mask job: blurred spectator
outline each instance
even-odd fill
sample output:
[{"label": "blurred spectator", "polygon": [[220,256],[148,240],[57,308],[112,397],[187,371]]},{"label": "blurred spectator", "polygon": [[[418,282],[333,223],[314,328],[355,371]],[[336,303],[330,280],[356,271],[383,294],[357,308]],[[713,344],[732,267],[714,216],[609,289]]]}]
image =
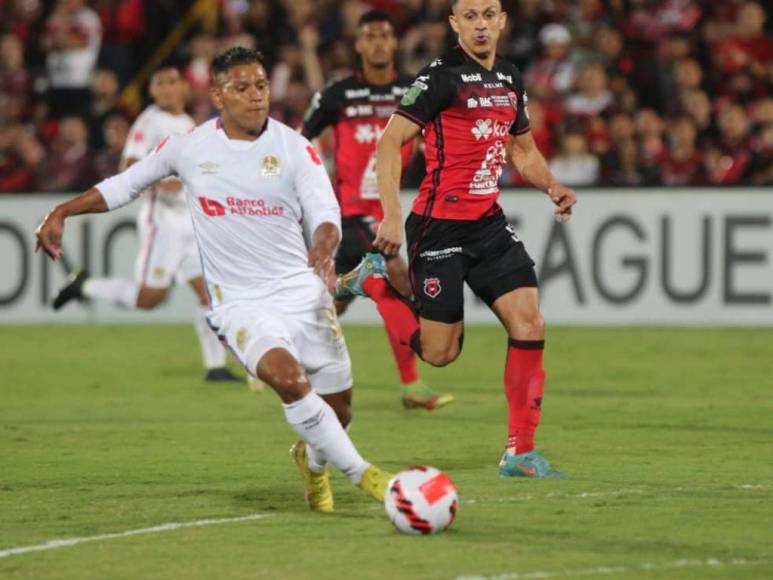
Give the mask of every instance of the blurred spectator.
[{"label": "blurred spectator", "polygon": [[43,162],[40,168],[37,186],[40,191],[51,192],[83,191],[95,183],[94,163],[88,144],[88,130],[86,124],[81,117],[69,116],[60,120],[58,133],[52,144],[50,153]]},{"label": "blurred spectator", "polygon": [[717,145],[709,149],[706,154],[706,166],[709,181],[713,184],[726,185],[744,184],[750,181],[750,170],[752,166],[753,156],[749,141],[750,125],[749,120],[744,110],[741,106],[731,104],[726,106],[720,113],[718,123],[720,134],[720,139]]},{"label": "blurred spectator", "polygon": [[101,42],[102,28],[99,18],[95,12],[86,6],[84,0],[57,0],[53,11],[46,21],[46,30],[41,42],[47,54],[46,63],[48,74],[51,114],[55,117],[77,114],[84,115],[88,114],[91,77],[96,65]]},{"label": "blurred spectator", "polygon": [[589,63],[583,68],[577,80],[577,91],[566,98],[564,104],[566,112],[571,115],[584,116],[596,116],[601,115],[610,109],[612,105],[612,95],[607,86],[607,77],[603,66],[598,63]]},{"label": "blurred spectator", "polygon": [[[18,37],[24,44],[32,44],[35,37],[39,31],[41,17],[43,10],[40,0],[6,0],[0,3],[0,21],[3,30],[11,33]],[[35,50],[31,45],[27,47],[32,53]]]},{"label": "blurred spectator", "polygon": [[539,39],[543,49],[543,56],[530,66],[526,73],[526,85],[533,96],[543,99],[547,99],[562,95],[571,89],[575,80],[575,67],[570,57],[571,36],[567,28],[559,24],[548,24],[540,30]]},{"label": "blurred spectator", "polygon": [[0,36],[0,91],[16,94],[24,99],[28,99],[31,95],[31,75],[25,67],[24,56],[24,49],[21,41],[15,34],[7,33]]},{"label": "blurred spectator", "polygon": [[642,162],[647,166],[656,164],[658,159],[665,153],[665,146],[663,141],[663,137],[665,126],[661,117],[653,109],[642,109],[636,113],[635,120],[636,133],[640,144],[640,153]]},{"label": "blurred spectator", "polygon": [[106,119],[102,125],[102,139],[104,146],[96,155],[94,160],[95,174],[95,179],[99,181],[118,173],[123,150],[130,128],[130,124],[126,117],[119,113],[112,113]]},{"label": "blurred spectator", "polygon": [[671,121],[668,125],[668,149],[660,161],[661,182],[665,185],[675,186],[688,185],[700,185],[705,183],[702,153],[696,147],[696,129],[692,120],[687,117],[682,117]]},{"label": "blurred spectator", "polygon": [[[738,0],[502,0],[509,17],[498,49],[522,69],[529,94],[532,134],[548,160],[576,169],[584,155],[601,161],[596,181],[608,185],[697,184],[771,184],[773,172],[771,165],[773,50],[770,2]],[[48,189],[68,188],[73,180],[53,172],[62,155],[69,175],[78,174],[78,160],[91,156],[71,134],[78,133],[83,121],[67,121],[60,132],[58,119],[76,114],[86,122],[97,171],[102,176],[113,170],[125,121],[118,103],[121,85],[134,76],[191,9],[192,1],[173,0],[0,0],[0,189],[33,188],[39,180]],[[296,125],[314,89],[357,68],[352,39],[355,23],[362,11],[377,5],[394,16],[400,36],[400,69],[413,74],[457,41],[448,26],[449,0],[220,0],[216,34],[209,26],[194,27],[171,58],[190,62],[183,72],[190,85],[187,110],[199,124],[214,115],[209,94],[209,66],[214,55],[232,45],[256,46],[266,55],[272,90],[272,116]],[[505,171],[502,183],[521,185],[520,175]]]},{"label": "blurred spectator", "polygon": [[101,68],[95,72],[91,85],[91,101],[89,115],[89,141],[92,148],[99,149],[104,145],[103,136],[103,124],[106,118],[117,110],[119,106],[119,81],[117,76],[111,69]]},{"label": "blurred spectator", "polygon": [[604,162],[602,183],[606,185],[623,187],[652,185],[653,181],[639,165],[638,147],[634,139],[625,139],[617,144],[605,157]]},{"label": "blurred spectator", "polygon": [[698,142],[703,146],[714,140],[717,134],[713,120],[711,103],[706,93],[702,91],[696,90],[682,93],[681,98],[681,111],[692,119],[696,127]]},{"label": "blurred spectator", "polygon": [[749,72],[755,77],[763,78],[768,74],[767,65],[773,61],[773,39],[768,36],[765,31],[766,14],[761,5],[755,2],[748,2],[742,6],[738,12],[733,33],[716,44],[715,52],[720,69],[726,73],[735,73],[743,70]]},{"label": "blurred spectator", "polygon": [[127,84],[136,68],[134,47],[140,43],[145,32],[145,13],[143,0],[95,0],[96,8],[103,30],[102,47],[99,60],[101,67],[112,70],[116,75],[122,87]]},{"label": "blurred spectator", "polygon": [[588,144],[584,135],[579,132],[569,132],[564,135],[561,145],[561,153],[552,159],[549,165],[554,176],[561,182],[570,186],[585,186],[594,185],[598,182],[600,170],[599,159],[588,151]]},{"label": "blurred spectator", "polygon": [[541,0],[521,0],[513,7],[508,9],[508,15],[506,32],[502,40],[503,48],[502,52],[508,56],[521,70],[525,70],[537,54],[538,47],[537,38],[539,30]]}]

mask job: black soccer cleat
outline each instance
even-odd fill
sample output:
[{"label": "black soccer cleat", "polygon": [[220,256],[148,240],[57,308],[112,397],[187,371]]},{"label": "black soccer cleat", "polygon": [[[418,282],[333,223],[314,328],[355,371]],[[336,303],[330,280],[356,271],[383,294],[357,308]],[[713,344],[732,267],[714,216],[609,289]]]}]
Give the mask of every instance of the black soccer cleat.
[{"label": "black soccer cleat", "polygon": [[52,306],[54,310],[59,310],[66,304],[73,300],[84,301],[85,297],[82,292],[83,285],[88,277],[88,272],[84,271],[80,271],[71,274],[68,278],[68,282],[60,289],[53,301]]},{"label": "black soccer cleat", "polygon": [[244,382],[244,379],[234,374],[226,367],[219,367],[217,368],[208,369],[205,375],[205,382]]}]

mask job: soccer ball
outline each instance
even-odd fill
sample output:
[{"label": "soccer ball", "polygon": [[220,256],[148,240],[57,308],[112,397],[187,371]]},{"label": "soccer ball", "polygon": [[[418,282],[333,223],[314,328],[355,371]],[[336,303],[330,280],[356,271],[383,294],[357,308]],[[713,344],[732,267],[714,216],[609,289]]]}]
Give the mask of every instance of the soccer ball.
[{"label": "soccer ball", "polygon": [[451,525],[455,518],[458,506],[458,496],[456,488],[448,476],[440,470],[429,466],[413,466],[400,472],[389,482],[384,501],[386,514],[395,527],[401,532],[409,534],[432,534],[442,532]]}]

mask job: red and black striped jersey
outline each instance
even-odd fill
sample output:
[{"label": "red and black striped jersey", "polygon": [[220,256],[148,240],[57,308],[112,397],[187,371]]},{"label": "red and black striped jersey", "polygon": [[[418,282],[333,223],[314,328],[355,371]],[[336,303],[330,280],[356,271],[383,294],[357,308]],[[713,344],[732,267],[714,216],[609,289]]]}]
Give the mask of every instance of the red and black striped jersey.
[{"label": "red and black striped jersey", "polygon": [[[407,92],[413,78],[399,74],[392,82],[386,85],[375,85],[367,83],[361,74],[356,74],[326,87],[315,95],[305,115],[302,134],[310,139],[317,137],[328,125],[334,128],[336,177],[335,188],[343,217],[366,215],[381,221],[383,215],[376,181],[375,160],[376,144],[399,101]],[[411,151],[411,143],[403,147],[403,165],[407,164]]]},{"label": "red and black striped jersey", "polygon": [[422,127],[425,140],[426,174],[413,205],[413,213],[443,219],[475,220],[496,210],[499,191],[498,181],[506,161],[506,143],[511,135],[522,135],[530,130],[526,107],[527,97],[520,72],[514,64],[500,57],[496,58],[493,69],[489,71],[467,55],[461,47],[457,46],[421,70],[395,112]]}]

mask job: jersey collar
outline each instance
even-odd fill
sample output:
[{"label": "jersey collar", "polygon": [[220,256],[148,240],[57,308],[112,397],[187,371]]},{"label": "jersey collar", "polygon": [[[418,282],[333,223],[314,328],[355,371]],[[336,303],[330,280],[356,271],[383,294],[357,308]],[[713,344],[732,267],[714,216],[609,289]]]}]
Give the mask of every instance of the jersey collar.
[{"label": "jersey collar", "polygon": [[236,149],[242,150],[250,148],[260,141],[260,138],[267,132],[269,125],[270,117],[267,118],[259,133],[254,140],[249,141],[236,139],[230,139],[225,133],[222,122],[222,118],[218,116],[215,121],[217,134],[229,145]]}]

